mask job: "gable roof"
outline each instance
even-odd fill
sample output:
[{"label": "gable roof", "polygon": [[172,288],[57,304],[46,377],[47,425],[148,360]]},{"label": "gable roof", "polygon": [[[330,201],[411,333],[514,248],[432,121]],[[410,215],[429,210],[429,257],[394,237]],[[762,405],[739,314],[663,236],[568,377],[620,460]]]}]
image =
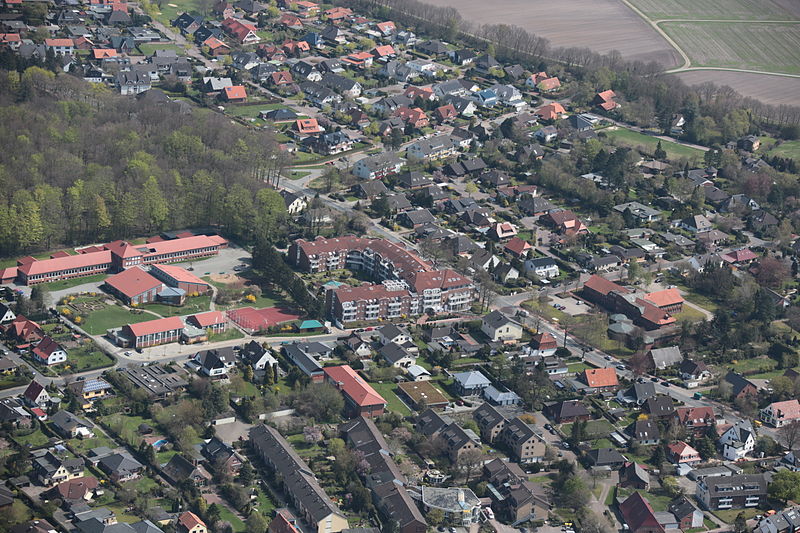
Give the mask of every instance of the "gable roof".
[{"label": "gable roof", "polygon": [[348,365],[328,367],[323,369],[328,379],[337,384],[337,388],[341,390],[359,406],[379,405],[380,404],[386,405],[386,400],[379,394],[354,370]]},{"label": "gable roof", "polygon": [[610,368],[596,368],[584,370],[582,376],[585,382],[588,386],[597,388],[602,387],[611,387],[618,386],[618,381],[616,371],[614,368],[608,367]]},{"label": "gable roof", "polygon": [[127,297],[132,298],[150,290],[157,289],[162,286],[162,282],[137,266],[123,271],[106,279],[105,283]]},{"label": "gable roof", "polygon": [[647,294],[646,299],[650,301],[660,308],[683,303],[684,299],[677,288],[671,288],[660,291],[658,291]]},{"label": "gable roof", "polygon": [[663,532],[664,528],[659,522],[651,505],[640,492],[635,492],[618,506],[625,522],[629,527],[631,531],[636,532],[643,528],[650,532],[658,531]]}]

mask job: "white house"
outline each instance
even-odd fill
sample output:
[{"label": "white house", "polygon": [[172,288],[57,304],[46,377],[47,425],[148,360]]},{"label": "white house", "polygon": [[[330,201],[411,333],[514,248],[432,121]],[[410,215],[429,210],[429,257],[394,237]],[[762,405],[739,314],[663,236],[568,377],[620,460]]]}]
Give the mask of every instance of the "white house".
[{"label": "white house", "polygon": [[11,310],[9,306],[4,303],[0,302],[0,324],[8,322],[13,321],[16,317],[15,313]]},{"label": "white house", "polygon": [[521,325],[499,311],[494,311],[484,316],[482,320],[481,331],[487,335],[493,342],[514,342],[522,338],[523,329]]},{"label": "white house", "polygon": [[725,459],[735,461],[743,458],[753,450],[755,446],[755,439],[752,427],[748,421],[741,421],[726,430],[719,439],[719,442],[722,446],[722,454]]},{"label": "white house", "polygon": [[778,428],[782,427],[792,421],[800,419],[800,402],[796,399],[786,401],[774,402],[761,410],[761,420],[766,423]]},{"label": "white house", "polygon": [[199,366],[199,372],[209,377],[215,378],[220,378],[227,375],[227,370],[235,365],[235,359],[233,347],[207,350],[200,351],[194,356],[194,360]]},{"label": "white house", "polygon": [[378,329],[379,340],[381,345],[384,346],[390,343],[394,343],[401,346],[404,344],[412,342],[412,336],[406,329],[393,324],[389,324]]},{"label": "white house", "polygon": [[391,342],[383,346],[379,351],[379,355],[391,366],[398,368],[407,368],[412,365],[416,365],[416,356],[411,353],[406,349],[404,347],[393,342]]},{"label": "white house", "polygon": [[50,337],[46,335],[32,351],[34,357],[41,363],[49,366],[65,362],[67,359],[67,354],[66,350]]},{"label": "white house", "polygon": [[553,278],[559,276],[559,269],[557,263],[552,258],[546,257],[541,258],[535,258],[526,260],[524,264],[524,268],[526,272],[532,272],[540,278]]},{"label": "white house", "polygon": [[287,212],[291,215],[296,215],[302,212],[308,205],[306,198],[293,193],[287,190],[283,190],[279,192],[284,200]]}]

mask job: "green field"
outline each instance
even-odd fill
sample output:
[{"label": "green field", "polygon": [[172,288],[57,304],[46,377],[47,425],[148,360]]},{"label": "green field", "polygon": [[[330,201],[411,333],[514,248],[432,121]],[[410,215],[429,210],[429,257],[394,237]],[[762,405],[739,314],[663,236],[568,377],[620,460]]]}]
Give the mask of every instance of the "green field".
[{"label": "green field", "polygon": [[200,14],[199,5],[202,3],[198,0],[166,0],[161,3],[160,9],[155,2],[151,2],[154,10],[155,17],[166,26],[171,27],[171,21],[175,19],[181,13],[186,11],[193,14]]},{"label": "green field", "polygon": [[59,291],[90,283],[98,283],[104,281],[108,276],[104,274],[97,274],[95,275],[75,278],[57,281],[43,284],[46,289],[50,291]]},{"label": "green field", "polygon": [[634,5],[653,20],[671,19],[692,20],[708,19],[721,20],[789,20],[794,18],[774,0],[628,0]]},{"label": "green field", "polygon": [[778,156],[786,158],[791,158],[800,161],[800,140],[796,140],[792,141],[786,141],[771,149],[767,154],[771,156]]},{"label": "green field", "polygon": [[394,391],[395,387],[395,384],[390,382],[376,383],[374,382],[369,384],[387,401],[387,409],[393,412],[398,413],[404,416],[408,416],[412,413],[407,406],[402,402]]},{"label": "green field", "polygon": [[149,303],[141,306],[141,309],[148,310],[159,314],[164,317],[173,316],[180,316],[209,311],[211,299],[210,295],[202,295],[204,296],[187,297],[183,306],[172,306],[160,303]]},{"label": "green field", "polygon": [[141,53],[146,56],[152,56],[156,50],[175,50],[179,56],[185,55],[186,51],[183,47],[175,44],[160,44],[144,43],[137,46]]},{"label": "green field", "polygon": [[694,67],[700,66],[748,69],[766,72],[775,72],[795,74],[800,73],[800,24],[776,24],[760,23],[734,24],[722,22],[670,22],[659,25],[689,56]]},{"label": "green field", "polygon": [[117,306],[109,306],[101,310],[91,312],[87,316],[81,327],[91,335],[103,335],[108,329],[120,327],[124,325],[158,319],[149,313],[144,313],[138,314]]},{"label": "green field", "polygon": [[[639,149],[649,154],[653,153],[658,145],[659,139],[655,137],[636,132],[628,129],[616,127],[612,127],[597,131],[603,133],[618,143],[632,148]],[[702,156],[703,152],[697,149],[671,142],[661,140],[662,148],[666,151],[667,155],[670,160],[677,160],[681,158],[686,158],[691,160],[695,159],[699,160]]]}]

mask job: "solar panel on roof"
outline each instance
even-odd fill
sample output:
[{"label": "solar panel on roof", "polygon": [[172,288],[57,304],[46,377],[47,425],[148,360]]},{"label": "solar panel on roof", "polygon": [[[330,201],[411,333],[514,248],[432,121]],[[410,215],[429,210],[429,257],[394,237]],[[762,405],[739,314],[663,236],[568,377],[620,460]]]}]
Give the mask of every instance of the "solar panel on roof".
[{"label": "solar panel on roof", "polygon": [[98,379],[94,379],[85,382],[83,390],[84,390],[84,393],[93,392],[100,390],[106,389],[111,387],[111,385],[103,380]]}]

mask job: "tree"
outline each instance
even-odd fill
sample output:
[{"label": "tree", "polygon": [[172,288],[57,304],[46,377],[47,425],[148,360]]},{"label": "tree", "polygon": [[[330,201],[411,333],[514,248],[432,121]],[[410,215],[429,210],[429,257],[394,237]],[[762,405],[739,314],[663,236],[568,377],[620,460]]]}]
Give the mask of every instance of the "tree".
[{"label": "tree", "polygon": [[744,511],[738,513],[735,519],[734,524],[734,533],[748,533],[750,530],[747,524],[747,520]]},{"label": "tree", "polygon": [[469,196],[470,199],[474,193],[478,192],[478,188],[476,184],[474,182],[470,181],[465,185],[465,192],[467,192]]},{"label": "tree", "polygon": [[221,516],[221,508],[216,503],[212,503],[207,509],[204,517],[208,522],[212,524],[216,524],[220,520]]},{"label": "tree", "polygon": [[260,512],[254,511],[247,517],[246,523],[248,532],[257,533],[263,533],[267,530],[268,524],[266,520]]},{"label": "tree", "polygon": [[650,463],[655,467],[660,469],[662,465],[666,462],[666,455],[663,446],[659,445],[656,445],[653,450],[650,459]]},{"label": "tree", "polygon": [[313,384],[306,387],[302,390],[293,394],[290,402],[293,408],[300,414],[321,422],[335,422],[344,408],[344,401],[340,392],[332,386],[327,384]]},{"label": "tree", "polygon": [[477,448],[468,450],[458,455],[457,466],[461,472],[462,471],[465,476],[467,485],[470,481],[473,473],[483,464],[484,456],[482,450]]},{"label": "tree", "polygon": [[768,256],[763,258],[759,262],[756,278],[761,285],[771,288],[777,288],[789,277],[789,268],[784,262],[773,256]]},{"label": "tree", "polygon": [[316,426],[306,426],[303,430],[304,440],[308,443],[315,444],[321,441],[323,438],[322,430]]},{"label": "tree", "polygon": [[248,486],[254,482],[256,473],[255,470],[252,466],[249,461],[245,461],[239,471],[238,476],[240,481],[243,486]]},{"label": "tree", "polygon": [[427,522],[434,527],[439,525],[443,523],[444,519],[444,512],[440,509],[435,508],[428,511],[426,515]]},{"label": "tree", "polygon": [[785,502],[792,500],[796,500],[800,499],[800,472],[795,472],[787,470],[783,470],[773,474],[772,482],[768,487],[768,492],[770,497]]},{"label": "tree", "polygon": [[147,228],[148,232],[155,230],[161,229],[168,216],[169,209],[168,204],[159,186],[158,182],[154,176],[150,176],[145,182],[142,187],[140,196],[140,200],[144,217],[147,223]]},{"label": "tree", "polygon": [[655,149],[654,154],[654,159],[662,161],[667,159],[667,155],[666,151],[662,148],[662,144],[661,140],[659,140]]},{"label": "tree", "polygon": [[678,483],[675,477],[667,476],[662,479],[662,487],[667,494],[671,498],[676,498],[683,495],[685,491]]},{"label": "tree", "polygon": [[794,450],[800,443],[800,420],[794,420],[778,429],[777,434],[778,442],[784,446],[789,450]]}]

